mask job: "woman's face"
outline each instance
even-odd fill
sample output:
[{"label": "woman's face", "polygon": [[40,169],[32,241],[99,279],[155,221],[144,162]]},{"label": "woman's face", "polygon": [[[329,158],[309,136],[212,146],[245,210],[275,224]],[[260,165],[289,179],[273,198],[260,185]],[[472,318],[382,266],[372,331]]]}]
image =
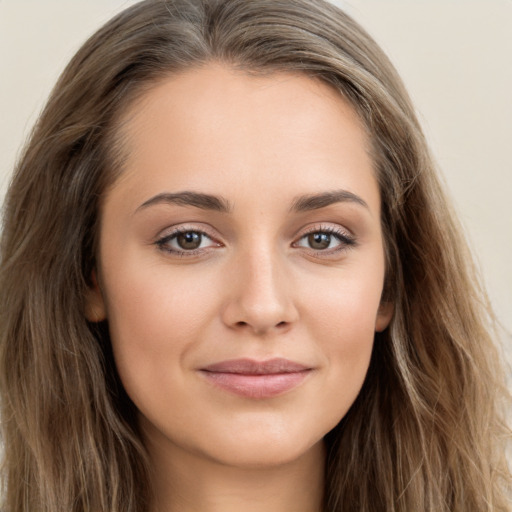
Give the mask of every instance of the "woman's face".
[{"label": "woman's face", "polygon": [[384,275],[384,253],[379,213],[380,199],[364,129],[352,108],[329,86],[302,75],[286,74],[251,76],[220,65],[212,65],[178,74],[158,84],[127,112],[121,128],[128,152],[123,174],[103,198],[97,283],[88,300],[88,319],[97,320],[107,317],[116,364],[124,387],[138,409],[143,433],[150,446],[157,446],[175,457],[190,455],[227,464],[253,466],[286,463],[320,448],[322,437],[338,423],[355,400],[367,372],[375,331],[384,329],[390,320],[391,306],[380,304]]}]

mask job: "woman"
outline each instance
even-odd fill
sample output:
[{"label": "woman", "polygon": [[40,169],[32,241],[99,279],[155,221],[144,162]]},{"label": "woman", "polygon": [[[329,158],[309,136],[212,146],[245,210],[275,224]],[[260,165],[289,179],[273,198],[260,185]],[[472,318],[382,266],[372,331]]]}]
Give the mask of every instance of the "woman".
[{"label": "woman", "polygon": [[502,452],[506,431],[500,411],[501,377],[484,301],[457,225],[440,188],[426,144],[404,88],[382,51],[353,20],[326,2],[301,0],[146,1],[127,9],[101,29],[79,51],[61,77],[19,163],[7,197],[2,238],[1,297],[1,380],[5,453],[6,511],[51,510],[173,511],[178,510],[474,511],[507,510],[508,468]]}]

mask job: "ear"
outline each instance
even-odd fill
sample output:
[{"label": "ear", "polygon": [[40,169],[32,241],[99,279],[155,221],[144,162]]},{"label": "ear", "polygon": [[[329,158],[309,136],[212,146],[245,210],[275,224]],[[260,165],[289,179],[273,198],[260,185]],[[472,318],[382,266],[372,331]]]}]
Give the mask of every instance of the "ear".
[{"label": "ear", "polygon": [[105,304],[102,292],[98,284],[95,270],[93,270],[91,277],[91,284],[87,290],[85,298],[85,316],[89,322],[97,323],[106,319],[106,311]]},{"label": "ear", "polygon": [[381,332],[385,330],[389,325],[391,321],[394,311],[394,304],[391,302],[381,302],[377,314],[375,329],[376,332]]}]

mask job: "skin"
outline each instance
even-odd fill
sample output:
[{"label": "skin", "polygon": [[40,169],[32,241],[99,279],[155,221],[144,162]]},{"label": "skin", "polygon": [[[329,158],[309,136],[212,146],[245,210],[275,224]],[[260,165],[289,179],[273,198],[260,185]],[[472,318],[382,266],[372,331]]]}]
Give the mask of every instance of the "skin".
[{"label": "skin", "polygon": [[[323,436],[343,418],[361,388],[368,367],[376,330],[386,329],[392,314],[392,305],[380,303],[385,267],[380,217],[380,197],[364,129],[354,110],[329,85],[298,74],[249,75],[220,64],[212,64],[163,79],[126,113],[121,131],[129,150],[122,175],[106,193],[103,201],[96,287],[90,290],[87,315],[91,321],[108,320],[117,368],[127,392],[139,410],[140,423],[154,469],[155,511],[312,511],[321,509],[324,455]],[[240,358],[262,361],[279,356],[305,365],[309,370],[297,386],[270,398],[245,397],[220,388],[204,377],[201,369],[212,363]],[[229,208],[229,212],[153,199],[162,194],[174,194],[185,191],[218,196]],[[317,208],[297,208],[298,197],[345,191]],[[197,250],[181,248],[176,228],[199,238]]]}]

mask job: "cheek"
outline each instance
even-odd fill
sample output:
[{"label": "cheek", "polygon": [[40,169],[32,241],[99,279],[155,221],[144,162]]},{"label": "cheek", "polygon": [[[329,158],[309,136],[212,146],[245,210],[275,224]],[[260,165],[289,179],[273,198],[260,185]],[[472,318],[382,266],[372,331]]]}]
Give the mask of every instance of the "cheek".
[{"label": "cheek", "polygon": [[314,339],[324,359],[323,363],[329,371],[325,373],[325,379],[322,385],[325,391],[324,398],[325,404],[335,404],[338,421],[344,415],[357,396],[366,376],[372,352],[375,334],[375,323],[380,301],[383,270],[376,267],[374,272],[363,271],[359,272],[351,269],[338,279],[332,279],[328,286],[324,286],[322,293],[307,294],[303,291],[304,296],[308,298],[303,304],[307,320],[308,336]]},{"label": "cheek", "polygon": [[109,277],[106,287],[108,291],[107,304],[107,313],[111,330],[117,339],[130,340],[135,344],[140,343],[145,350],[151,347],[168,346],[171,339],[174,344],[179,345],[178,341],[204,323],[214,305],[215,297],[215,290],[207,275],[195,275],[193,279],[187,276],[187,270],[171,270],[165,264],[154,264],[149,266],[147,262],[139,264],[135,258],[115,268],[105,269]]},{"label": "cheek", "polygon": [[132,261],[127,261],[103,270],[108,277],[105,287],[108,291],[107,302],[107,314],[112,345],[117,368],[124,386],[132,400],[139,406],[147,405],[156,394],[149,392],[155,383],[167,384],[172,375],[174,383],[166,389],[179,391],[180,387],[181,368],[185,365],[201,340],[206,334],[216,309],[215,302],[216,298],[215,289],[204,276],[194,282],[190,282],[185,271],[171,273],[166,265],[138,265],[136,260]]},{"label": "cheek", "polygon": [[359,265],[348,266],[337,271],[318,278],[317,276],[309,282],[305,282],[299,293],[304,318],[308,318],[327,339],[346,339],[348,349],[352,346],[356,351],[362,340],[373,340],[377,315],[380,303],[384,274],[384,265],[382,261],[369,260],[368,265]]}]

